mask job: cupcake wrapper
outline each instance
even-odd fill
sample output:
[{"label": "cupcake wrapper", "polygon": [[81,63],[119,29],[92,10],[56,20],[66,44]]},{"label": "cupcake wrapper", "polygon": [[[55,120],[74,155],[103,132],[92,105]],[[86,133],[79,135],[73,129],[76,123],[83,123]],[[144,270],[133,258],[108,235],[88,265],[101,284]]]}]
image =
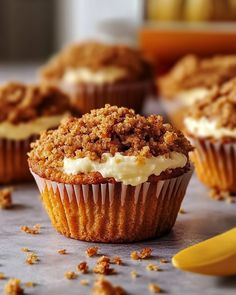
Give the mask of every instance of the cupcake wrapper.
[{"label": "cupcake wrapper", "polygon": [[196,171],[199,178],[204,184],[211,188],[214,188],[218,190],[227,191],[235,193],[236,191],[236,143],[224,143],[219,141],[215,142],[212,142],[206,139],[200,139],[190,138],[192,144],[196,147],[195,151],[191,154],[192,159],[195,163]]},{"label": "cupcake wrapper", "polygon": [[72,99],[72,103],[78,112],[82,113],[81,114],[89,112],[93,109],[104,107],[105,104],[116,105],[120,107],[123,106],[134,109],[138,112],[140,112],[142,108],[144,100],[147,96],[155,93],[155,86],[153,81],[145,81],[143,82],[135,83],[135,82],[119,85],[92,85],[94,84],[87,85],[83,84],[79,85],[71,85],[63,83],[59,84],[62,90],[68,93]]},{"label": "cupcake wrapper", "polygon": [[32,179],[32,176],[30,175],[27,160],[27,154],[30,149],[30,143],[36,139],[36,135],[31,137],[24,140],[18,140],[0,139],[0,183],[6,183],[13,182],[26,181]]},{"label": "cupcake wrapper", "polygon": [[125,185],[121,183],[110,184],[97,184],[77,185],[58,183],[40,177],[31,171],[35,179],[41,194],[43,203],[54,226],[59,232],[71,238],[96,242],[129,242],[147,239],[157,237],[170,231],[174,224],[183,198],[192,173],[192,169],[178,177],[166,180],[161,180],[157,182],[146,182],[137,186]]}]

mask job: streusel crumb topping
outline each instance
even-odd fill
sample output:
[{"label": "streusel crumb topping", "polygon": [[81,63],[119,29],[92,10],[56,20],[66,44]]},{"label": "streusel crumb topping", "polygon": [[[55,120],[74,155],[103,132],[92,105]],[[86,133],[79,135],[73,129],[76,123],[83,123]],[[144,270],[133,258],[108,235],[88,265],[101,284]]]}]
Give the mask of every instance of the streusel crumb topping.
[{"label": "streusel crumb topping", "polygon": [[38,85],[27,85],[20,82],[10,82],[0,86],[0,122],[7,121],[11,123],[16,124],[23,122],[27,122],[35,119],[42,116],[50,116],[62,114],[69,110],[69,98],[56,87],[45,83]]},{"label": "streusel crumb topping", "polygon": [[50,80],[56,80],[60,79],[68,68],[88,68],[95,71],[108,66],[113,66],[126,69],[127,74],[124,79],[131,80],[138,80],[153,77],[152,68],[149,62],[146,61],[142,54],[138,50],[122,45],[113,45],[94,42],[85,42],[83,43],[69,45],[49,61],[41,70],[41,75],[43,79]]},{"label": "streusel crumb topping", "polygon": [[215,86],[206,98],[195,103],[194,107],[190,109],[188,116],[198,119],[203,117],[208,119],[211,121],[216,121],[218,127],[223,127],[227,128],[232,129],[236,128],[236,77],[228,82],[223,84],[222,86]]},{"label": "streusel crumb topping", "polygon": [[113,155],[118,152],[126,156],[137,156],[140,161],[147,157],[157,156],[169,153],[173,151],[182,153],[188,156],[188,152],[192,150],[192,146],[182,133],[173,128],[170,124],[164,124],[162,116],[154,115],[146,117],[137,114],[131,109],[121,107],[106,105],[103,109],[92,110],[90,114],[86,114],[80,118],[71,118],[64,120],[57,130],[42,132],[40,139],[32,144],[32,150],[29,154],[29,163],[34,172],[42,176],[50,179],[51,175],[57,173],[62,174],[63,162],[64,158],[79,158],[88,157],[92,160],[97,161],[103,161],[103,157],[104,153],[109,153]]},{"label": "streusel crumb topping", "polygon": [[225,82],[232,78],[236,75],[236,55],[214,56],[210,58],[200,58],[196,56],[192,55],[187,55],[179,61],[175,65],[168,74],[159,79],[159,85],[161,94],[166,97],[172,97],[181,91],[197,87],[201,87],[210,88],[215,85],[220,85]]}]

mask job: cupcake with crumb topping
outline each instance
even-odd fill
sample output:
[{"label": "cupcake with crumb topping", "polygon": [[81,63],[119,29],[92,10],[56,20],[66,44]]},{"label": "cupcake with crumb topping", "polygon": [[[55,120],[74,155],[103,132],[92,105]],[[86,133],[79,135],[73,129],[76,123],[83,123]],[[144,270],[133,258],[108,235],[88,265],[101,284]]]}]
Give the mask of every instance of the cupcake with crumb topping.
[{"label": "cupcake with crumb topping", "polygon": [[150,94],[155,93],[154,75],[152,66],[138,50],[122,45],[113,45],[96,42],[86,42],[68,46],[50,60],[46,65],[42,67],[40,74],[41,79],[55,83],[70,94],[75,108],[79,113],[85,113],[90,111],[91,109],[103,107],[107,103],[112,105],[132,107],[137,111],[141,110],[145,98]]},{"label": "cupcake with crumb topping", "polygon": [[36,139],[41,131],[48,129],[57,127],[64,116],[68,115],[70,107],[68,97],[59,90],[53,86],[45,85],[26,85],[19,82],[11,82],[0,86],[0,172],[0,183],[14,182],[27,180],[31,178],[28,167],[27,160],[27,153],[30,148],[30,142]]},{"label": "cupcake with crumb topping", "polygon": [[188,114],[184,121],[186,133],[196,147],[196,148],[192,154],[192,158],[195,163],[197,173],[201,181],[209,187],[220,192],[225,192],[236,193],[236,119],[236,80],[235,78],[220,86],[216,86],[210,93],[208,97],[196,103]]},{"label": "cupcake with crumb topping", "polygon": [[29,155],[29,166],[41,192],[43,203],[55,228],[62,234],[75,239],[98,242],[129,242],[158,237],[170,231],[174,224],[192,172],[188,154],[192,147],[189,142],[180,131],[177,131],[168,124],[164,124],[161,116],[154,116],[144,117],[137,114],[131,109],[121,107],[106,105],[105,108],[94,110],[80,118],[70,118],[64,121],[56,130],[43,133],[38,141],[32,144],[32,149]]},{"label": "cupcake with crumb topping", "polygon": [[202,58],[192,55],[187,55],[179,61],[176,64],[169,73],[159,79],[158,82],[162,102],[164,107],[174,124],[180,128],[183,128],[183,120],[186,114],[186,112],[195,102],[200,100],[207,96],[212,87],[216,85],[220,85],[236,76],[236,55],[229,55],[215,56],[208,58]]}]

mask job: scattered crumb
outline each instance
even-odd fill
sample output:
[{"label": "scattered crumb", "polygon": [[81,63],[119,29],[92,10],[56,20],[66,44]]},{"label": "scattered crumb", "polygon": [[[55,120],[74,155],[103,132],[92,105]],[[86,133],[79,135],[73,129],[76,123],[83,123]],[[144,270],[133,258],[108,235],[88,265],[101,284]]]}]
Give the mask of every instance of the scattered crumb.
[{"label": "scattered crumb", "polygon": [[164,264],[169,262],[167,259],[163,258],[162,259],[161,257],[160,262]]},{"label": "scattered crumb", "polygon": [[2,280],[6,278],[5,274],[2,272],[0,272],[0,280]]},{"label": "scattered crumb", "polygon": [[83,261],[84,262],[80,262],[77,266],[77,271],[83,273],[88,273],[88,268],[89,270],[87,263]]},{"label": "scattered crumb", "polygon": [[8,209],[12,207],[12,188],[5,188],[0,190],[0,209]]},{"label": "scattered crumb", "polygon": [[97,260],[97,264],[98,264],[102,262],[110,263],[110,258],[107,256],[102,256]]},{"label": "scattered crumb", "polygon": [[186,214],[186,212],[184,208],[180,208],[179,213],[182,214]]},{"label": "scattered crumb", "polygon": [[135,271],[131,271],[131,273],[130,273],[132,278],[137,278],[139,276],[137,272]]},{"label": "scattered crumb", "polygon": [[211,189],[209,192],[209,194],[210,198],[211,198],[217,201],[224,201],[229,204],[234,203],[235,201],[234,197],[232,196],[230,192],[226,191],[221,191],[217,189]]},{"label": "scattered crumb", "polygon": [[149,283],[148,288],[150,292],[155,293],[161,293],[162,290],[161,289],[159,285],[153,283]]},{"label": "scattered crumb", "polygon": [[134,260],[139,260],[140,258],[139,253],[136,251],[132,251],[130,255],[131,259]]},{"label": "scattered crumb", "polygon": [[20,229],[22,229],[20,230],[28,234],[32,234],[33,235],[38,234],[40,233],[41,225],[37,224],[32,227],[34,228],[30,228],[30,227],[24,225],[23,227],[22,225]]},{"label": "scattered crumb", "polygon": [[32,252],[33,253],[27,253],[26,262],[27,264],[31,265],[36,264],[39,260],[39,258],[37,254]]},{"label": "scattered crumb", "polygon": [[127,294],[125,290],[122,287],[118,286],[114,286],[108,281],[103,279],[95,282],[92,292],[92,295],[123,295]]},{"label": "scattered crumb", "polygon": [[150,248],[145,248],[140,251],[141,252],[136,251],[130,252],[132,253],[130,255],[131,259],[135,260],[144,259],[151,257],[152,253],[152,249]]},{"label": "scattered crumb", "polygon": [[148,264],[146,267],[147,270],[152,271],[159,271],[160,269],[160,267],[154,264]]},{"label": "scattered crumb", "polygon": [[25,286],[29,288],[34,287],[35,287],[36,284],[34,282],[30,281],[28,282],[27,283],[26,281]]},{"label": "scattered crumb", "polygon": [[58,254],[63,255],[67,254],[67,253],[66,249],[59,249],[57,252]]},{"label": "scattered crumb", "polygon": [[20,251],[25,252],[31,252],[28,248],[24,247],[20,249],[22,250]]},{"label": "scattered crumb", "polygon": [[64,277],[68,279],[69,280],[76,279],[77,278],[77,274],[76,273],[72,271],[69,271],[64,273]]},{"label": "scattered crumb", "polygon": [[96,255],[97,255],[98,251],[99,248],[97,247],[90,247],[86,249],[86,255],[90,257],[92,257]]},{"label": "scattered crumb", "polygon": [[89,285],[89,281],[85,279],[81,279],[83,280],[80,280],[80,284],[84,286],[85,286]]},{"label": "scattered crumb", "polygon": [[21,282],[20,280],[15,278],[12,278],[5,284],[4,289],[5,293],[9,295],[20,295],[24,294],[24,291],[22,287],[21,286]]},{"label": "scattered crumb", "polygon": [[112,268],[110,268],[110,264],[108,262],[104,261],[100,262],[97,262],[97,265],[94,267],[93,272],[97,274],[101,274],[106,275],[114,274],[116,273],[114,269]]},{"label": "scattered crumb", "polygon": [[123,262],[120,256],[116,256],[112,258],[112,263],[119,265],[122,265],[123,263]]}]

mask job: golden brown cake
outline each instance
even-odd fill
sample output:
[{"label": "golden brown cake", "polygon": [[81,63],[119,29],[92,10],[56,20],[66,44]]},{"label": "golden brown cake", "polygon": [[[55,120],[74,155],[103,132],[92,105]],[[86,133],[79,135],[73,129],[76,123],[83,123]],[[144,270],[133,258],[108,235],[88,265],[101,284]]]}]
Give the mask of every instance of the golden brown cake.
[{"label": "golden brown cake", "polygon": [[182,127],[182,122],[188,108],[196,101],[202,99],[207,96],[209,92],[214,85],[220,85],[236,76],[236,55],[229,55],[215,56],[208,58],[202,58],[192,55],[186,56],[176,63],[169,73],[159,79],[158,84],[163,103],[170,117],[177,126]]},{"label": "golden brown cake", "polygon": [[0,173],[0,183],[4,183],[27,180],[31,178],[28,169],[26,154],[29,150],[31,141],[36,139],[43,130],[57,127],[60,121],[68,112],[70,107],[68,97],[59,90],[53,86],[44,84],[40,85],[26,85],[19,82],[11,82],[0,86]]},{"label": "golden brown cake", "polygon": [[164,124],[161,116],[153,116],[145,117],[138,115],[131,109],[107,105],[105,108],[94,110],[80,118],[70,118],[62,122],[58,129],[51,131],[44,132],[36,142],[32,144],[32,149],[29,155],[29,165],[40,190],[45,207],[55,228],[61,233],[69,237],[82,240],[108,242],[123,242],[141,240],[162,235],[170,230],[174,224],[192,172],[189,161],[188,152],[192,150],[191,145],[181,132],[176,130],[170,124]]},{"label": "golden brown cake", "polygon": [[193,107],[185,119],[185,128],[188,136],[196,147],[192,155],[192,158],[195,163],[198,176],[207,186],[216,190],[236,193],[236,172],[235,168],[236,160],[236,80],[235,78],[222,85],[214,87],[206,98],[200,101],[195,103]]},{"label": "golden brown cake", "polygon": [[69,92],[72,97],[73,104],[80,113],[84,113],[88,112],[92,109],[102,107],[107,103],[114,105],[133,107],[140,111],[143,101],[146,96],[154,91],[154,76],[152,66],[143,56],[138,50],[122,45],[111,45],[92,41],[77,44],[73,44],[65,48],[50,60],[40,71],[40,77],[44,80],[54,82],[65,90]]}]

